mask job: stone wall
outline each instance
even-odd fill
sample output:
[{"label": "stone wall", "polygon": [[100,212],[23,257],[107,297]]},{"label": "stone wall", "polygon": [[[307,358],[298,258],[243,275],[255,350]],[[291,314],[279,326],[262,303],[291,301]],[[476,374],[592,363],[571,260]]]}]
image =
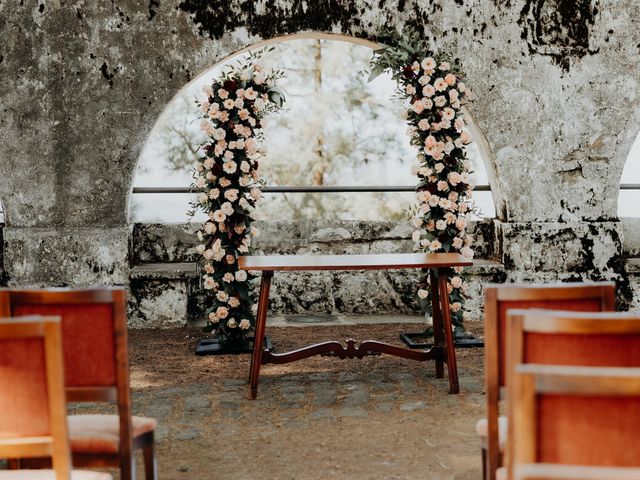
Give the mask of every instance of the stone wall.
[{"label": "stone wall", "polygon": [[26,0],[18,2],[0,1],[0,138],[0,195],[5,207],[4,266],[9,285],[40,285],[126,283],[132,274],[127,254],[131,231],[126,217],[132,177],[141,148],[159,114],[176,92],[203,70],[235,52],[280,36],[317,32],[346,35],[375,41],[382,28],[416,27],[438,48],[459,57],[477,99],[469,108],[476,139],[483,150],[499,220],[494,229],[497,257],[510,279],[615,278],[621,286],[623,307],[635,305],[633,278],[624,261],[622,232],[615,215],[620,177],[628,153],[640,127],[640,3],[633,0],[394,0],[382,2],[375,0],[260,0],[253,2],[230,2],[223,0],[140,0],[67,2]]},{"label": "stone wall", "polygon": [[[505,225],[499,221],[489,219],[469,224],[469,230],[476,240],[475,266],[468,269],[471,297],[468,304],[474,319],[481,319],[483,286],[489,283],[570,281],[612,279],[617,280],[619,309],[640,310],[640,219],[603,223],[599,228],[585,229],[584,224],[536,224],[544,233],[514,224]],[[197,224],[135,224],[130,231],[129,246],[120,246],[121,257],[117,261],[122,271],[131,272],[125,279],[96,265],[94,269],[105,274],[102,281],[86,282],[95,272],[69,270],[69,276],[51,281],[51,285],[121,284],[130,287],[130,325],[135,328],[152,328],[202,324],[204,307],[195,251]],[[418,272],[404,270],[381,272],[301,272],[293,274],[278,273],[273,280],[271,311],[275,316],[318,315],[419,315],[420,309],[414,295]],[[381,222],[311,221],[259,222],[261,233],[256,246],[258,254],[350,254],[412,252],[411,227],[405,223]],[[616,242],[623,255],[610,260],[593,246],[607,242]],[[43,249],[66,248],[70,252],[83,248],[79,242],[55,246],[43,235]],[[3,251],[0,247],[0,286],[4,285]],[[0,225],[0,246],[5,230]],[[39,285],[33,281],[23,285]]]},{"label": "stone wall", "polygon": [[[640,308],[640,264],[634,256],[640,256],[640,219],[630,219],[623,223],[611,222],[589,232],[581,224],[549,224],[537,227],[545,232],[524,230],[519,226],[510,225],[507,232],[501,221],[487,220],[470,224],[470,231],[476,239],[476,265],[468,269],[471,297],[468,304],[473,318],[480,319],[482,314],[482,291],[485,284],[520,281],[535,282],[570,281],[613,279],[618,282],[619,308]],[[197,224],[147,225],[136,224],[132,232],[131,321],[134,326],[170,325],[201,322],[204,316],[195,251]],[[420,309],[415,298],[415,287],[419,272],[403,270],[382,272],[315,272],[277,273],[273,280],[271,312],[276,315],[297,315],[420,314]],[[256,246],[257,254],[352,254],[412,252],[411,229],[408,224],[387,222],[300,221],[296,222],[260,222],[261,233]],[[612,263],[592,245],[614,241],[625,255]],[[545,238],[553,238],[553,242],[547,243]]]},{"label": "stone wall", "polygon": [[[196,236],[197,224],[151,225],[135,224],[132,235],[131,326],[179,325],[202,322],[204,316],[195,251]],[[420,307],[416,300],[416,284],[420,275],[418,271],[400,270],[396,271],[351,272],[278,272],[273,279],[270,310],[274,315],[333,315],[386,314],[409,315],[420,314]],[[339,221],[297,221],[293,222],[260,222],[258,226],[261,232],[256,245],[256,254],[355,254],[411,252],[413,248],[412,229],[408,223]],[[482,259],[478,261],[478,265],[470,269],[472,298],[470,306],[478,317],[482,284],[504,281],[504,268],[494,260],[494,227],[490,220],[470,226],[478,241],[477,250]]]}]

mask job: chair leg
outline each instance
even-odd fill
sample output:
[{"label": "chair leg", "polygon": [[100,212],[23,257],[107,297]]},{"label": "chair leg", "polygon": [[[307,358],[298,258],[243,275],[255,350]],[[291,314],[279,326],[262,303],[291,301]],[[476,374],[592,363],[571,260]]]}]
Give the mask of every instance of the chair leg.
[{"label": "chair leg", "polygon": [[483,447],[481,448],[482,466],[482,478],[483,480],[487,480],[487,450]]},{"label": "chair leg", "polygon": [[155,452],[155,443],[152,443],[142,448],[144,461],[145,475],[145,480],[157,480],[157,462]]}]

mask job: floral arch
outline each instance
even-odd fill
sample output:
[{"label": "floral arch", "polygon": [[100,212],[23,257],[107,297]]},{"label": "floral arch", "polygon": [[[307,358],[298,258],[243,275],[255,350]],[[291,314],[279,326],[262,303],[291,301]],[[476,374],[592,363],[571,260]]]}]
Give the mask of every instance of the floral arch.
[{"label": "floral arch", "polygon": [[[210,319],[215,323],[219,325],[221,320],[227,320],[233,329],[238,328],[242,325],[245,330],[252,322],[252,316],[248,307],[249,303],[253,303],[250,297],[250,289],[246,289],[242,288],[238,292],[236,286],[232,287],[233,292],[227,292],[225,288],[219,289],[221,277],[214,280],[211,276],[212,271],[220,271],[217,269],[212,269],[211,261],[215,262],[221,260],[225,261],[232,258],[226,254],[227,259],[223,259],[221,253],[227,253],[225,249],[220,249],[220,243],[216,249],[206,248],[213,246],[215,242],[207,242],[214,236],[219,233],[216,226],[214,233],[212,226],[216,223],[213,215],[217,212],[217,219],[220,220],[223,213],[220,208],[210,210],[211,216],[210,221],[206,223],[205,228],[200,234],[203,242],[199,248],[200,253],[204,255],[205,263],[207,270],[203,279],[204,286],[211,290],[214,290],[215,296],[212,309],[210,312]],[[256,47],[265,46],[280,41],[285,41],[297,39],[322,39],[347,41],[365,46],[374,49],[380,46],[376,43],[352,37],[347,37],[343,35],[307,33],[282,37],[277,37],[268,41],[261,42],[251,47],[252,51]],[[222,191],[222,198],[228,201],[220,203],[217,207],[221,207],[224,204],[228,204],[240,200],[247,201],[251,203],[255,202],[256,198],[251,197],[252,194],[257,197],[258,191],[253,184],[253,189],[249,187],[246,192],[243,192],[247,195],[245,199],[240,191],[244,187],[248,187],[248,185],[244,185],[239,188],[233,188],[229,187],[232,191],[227,195],[228,199],[224,197],[226,191]],[[213,179],[213,177],[219,177],[219,175],[213,175],[208,167],[212,167],[212,158],[205,159],[203,158],[199,168],[208,174],[209,178],[205,176],[199,176],[196,181],[196,189],[208,188],[209,191],[214,190],[222,190],[219,188],[211,188],[207,181]],[[417,243],[424,249],[438,251],[437,243],[440,241],[434,238],[426,245],[424,238],[420,238]],[[247,302],[247,306],[242,313],[243,318],[238,319],[229,316],[225,309],[228,311],[241,306],[243,302]],[[447,249],[464,249],[465,253],[470,254],[468,247],[464,242],[460,246],[456,243],[445,244],[442,248]],[[245,244],[238,245],[241,249],[234,252],[234,256],[244,253],[248,250],[249,239],[245,236],[244,238]],[[428,232],[431,227],[429,219],[424,218],[424,227],[422,231],[422,236],[434,236]],[[215,130],[218,130],[217,137],[221,135],[219,129],[215,129],[210,125],[208,128],[208,136],[219,142],[215,137]],[[457,184],[451,186],[456,187],[462,182],[457,176],[460,172],[454,172],[452,176],[453,182]],[[244,277],[231,280],[230,276],[227,276],[231,282],[240,284],[245,282]],[[208,202],[214,200],[209,194],[206,200],[202,193],[199,200]],[[457,305],[453,308],[459,308],[462,298],[457,297],[452,300],[460,300],[452,302]],[[459,192],[450,192],[453,197],[460,196],[463,190]],[[461,218],[457,223],[463,229],[465,221]],[[228,99],[217,98],[218,102],[213,103],[224,103],[226,100],[228,104]],[[257,168],[256,172],[250,171],[243,172],[253,175],[257,178]],[[252,231],[248,221],[245,226],[247,232]],[[459,279],[454,281],[455,288],[460,288]],[[225,205],[227,213],[231,214],[230,205]],[[450,223],[449,222],[448,226],[454,229],[456,222]],[[426,195],[427,189],[422,189],[422,198]],[[204,101],[207,107],[212,102],[208,102],[210,97]],[[471,141],[467,133],[464,141]],[[460,309],[460,318],[458,323],[461,323],[462,317],[462,312]],[[248,48],[242,50],[238,53],[246,52],[250,49]],[[441,62],[435,65],[436,69],[443,63]],[[449,78],[455,73],[447,72]],[[418,217],[414,217],[414,221],[417,225]],[[232,56],[227,57],[226,60],[236,56],[237,53]],[[425,295],[422,293],[424,289],[420,289],[420,295]],[[413,126],[419,131],[419,125]],[[448,215],[448,220],[451,220],[452,215]],[[420,231],[420,226],[417,226],[416,231]],[[220,154],[223,148],[218,148]],[[234,158],[227,154],[227,158]],[[230,299],[232,304],[227,304]],[[253,145],[252,140],[248,144]],[[234,272],[242,275],[242,272]],[[203,165],[206,160],[207,166]],[[425,181],[428,179],[424,178],[421,180]],[[242,320],[249,320],[243,323]],[[442,89],[442,84],[438,86]],[[457,106],[461,109],[461,104]],[[216,148],[212,146],[212,151]],[[427,201],[422,203],[427,205]],[[214,260],[215,256],[219,260]],[[435,226],[436,221],[432,222]],[[235,211],[233,215],[238,214]],[[244,145],[243,141],[240,145]],[[443,77],[446,76],[443,72]],[[237,145],[233,144],[234,148]],[[234,200],[229,202],[229,199]],[[448,68],[454,68],[453,66]],[[239,166],[236,168],[239,170]],[[458,141],[463,142],[463,140]],[[458,148],[454,146],[453,148]],[[245,164],[245,169],[247,168]],[[233,186],[238,187],[238,185]],[[219,317],[224,316],[224,318]]]}]

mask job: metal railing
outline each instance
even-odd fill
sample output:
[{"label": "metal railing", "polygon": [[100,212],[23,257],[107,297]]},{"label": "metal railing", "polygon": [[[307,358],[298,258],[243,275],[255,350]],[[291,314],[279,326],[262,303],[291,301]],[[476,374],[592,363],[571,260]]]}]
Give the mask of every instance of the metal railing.
[{"label": "metal railing", "polygon": [[[264,193],[362,193],[385,192],[415,192],[416,186],[294,186],[268,186],[261,189]],[[197,193],[199,189],[192,189],[189,187],[133,187],[133,194],[174,194]],[[475,191],[490,191],[490,185],[476,185]]]},{"label": "metal railing", "polygon": [[[415,192],[416,186],[300,186],[296,187],[290,186],[267,186],[262,188],[263,193],[364,193],[387,192]],[[133,194],[177,194],[196,193],[200,190],[187,187],[133,187]],[[620,184],[620,190],[640,190],[640,184]],[[491,191],[490,185],[483,184],[474,186],[474,191]]]}]

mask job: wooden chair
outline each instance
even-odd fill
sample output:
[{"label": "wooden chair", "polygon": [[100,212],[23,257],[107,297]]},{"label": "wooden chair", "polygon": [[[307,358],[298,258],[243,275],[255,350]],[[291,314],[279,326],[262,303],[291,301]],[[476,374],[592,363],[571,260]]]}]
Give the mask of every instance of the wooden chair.
[{"label": "wooden chair", "polygon": [[60,317],[26,317],[18,319],[0,319],[0,458],[51,457],[53,470],[18,470],[0,471],[0,480],[112,480],[111,475],[95,472],[73,471],[69,446],[65,396],[60,321]]},{"label": "wooden chair", "polygon": [[154,434],[156,423],[154,419],[143,417],[132,417],[129,374],[127,335],[126,296],[124,288],[84,289],[0,290],[0,316],[3,310],[13,316],[40,314],[45,315],[58,315],[62,317],[62,324],[67,401],[72,402],[117,402],[118,415],[69,415],[70,441],[74,464],[86,468],[110,466],[119,467],[122,480],[131,480],[135,478],[135,449],[142,449],[145,467],[145,479],[157,480]]},{"label": "wooden chair", "polygon": [[[539,364],[592,367],[617,367],[640,368],[640,315],[636,313],[604,312],[575,312],[529,309],[531,310],[509,310],[507,315],[508,319],[508,376],[512,375],[516,364]],[[507,458],[511,458],[513,454],[514,442],[509,442],[508,447]],[[509,418],[513,417],[512,409],[517,407],[508,401],[507,408]],[[513,427],[510,422],[508,438],[513,438]],[[511,384],[510,377],[507,383]]]},{"label": "wooden chair", "polygon": [[510,420],[514,425],[514,440],[513,477],[517,480],[640,480],[640,374],[639,368],[577,367],[528,364],[516,366],[510,386],[510,400],[516,407]]},{"label": "wooden chair", "polygon": [[612,311],[615,307],[615,282],[599,282],[590,284],[580,283],[545,285],[530,284],[526,285],[511,284],[505,285],[490,285],[485,288],[485,379],[486,383],[485,390],[487,405],[487,418],[479,421],[476,426],[477,433],[481,436],[483,465],[483,479],[495,480],[495,473],[500,464],[501,453],[504,449],[507,435],[507,424],[506,417],[499,417],[499,407],[502,389],[506,383],[505,367],[506,363],[506,313],[508,309],[544,308],[577,311]]}]

